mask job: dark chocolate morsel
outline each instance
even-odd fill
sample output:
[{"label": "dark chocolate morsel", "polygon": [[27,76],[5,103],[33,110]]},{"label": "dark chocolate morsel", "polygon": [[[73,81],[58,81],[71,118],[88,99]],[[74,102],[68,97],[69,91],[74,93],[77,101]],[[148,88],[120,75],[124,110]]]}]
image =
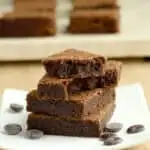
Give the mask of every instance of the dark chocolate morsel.
[{"label": "dark chocolate morsel", "polygon": [[114,137],[116,136],[112,137],[111,137],[107,139],[104,141],[104,145],[109,145],[107,146],[116,145],[122,142],[123,141],[122,138],[118,137]]},{"label": "dark chocolate morsel", "polygon": [[113,137],[118,136],[114,133],[109,132],[105,132],[101,134],[100,137],[101,140],[105,140],[111,137]]},{"label": "dark chocolate morsel", "polygon": [[127,129],[127,133],[130,134],[138,133],[144,131],[144,129],[145,129],[143,125],[133,125],[131,126]]},{"label": "dark chocolate morsel", "polygon": [[16,112],[21,112],[23,110],[23,106],[19,104],[13,103],[11,105],[10,103],[10,108],[12,111],[18,113]]},{"label": "dark chocolate morsel", "polygon": [[33,139],[37,139],[41,138],[44,134],[43,131],[38,130],[34,129],[30,130],[28,130],[26,136],[27,134],[27,138]]},{"label": "dark chocolate morsel", "polygon": [[121,123],[115,122],[117,123],[113,122],[115,123],[110,123],[106,125],[105,130],[107,132],[118,132],[122,129],[123,125]]},{"label": "dark chocolate morsel", "polygon": [[8,124],[4,126],[5,132],[9,135],[15,135],[19,134],[22,130],[22,129],[21,125],[17,124]]}]

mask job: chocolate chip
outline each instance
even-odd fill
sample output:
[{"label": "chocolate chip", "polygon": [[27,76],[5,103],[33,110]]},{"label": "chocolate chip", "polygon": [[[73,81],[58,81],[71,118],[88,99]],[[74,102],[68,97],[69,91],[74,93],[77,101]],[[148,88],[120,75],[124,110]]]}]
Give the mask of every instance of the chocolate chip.
[{"label": "chocolate chip", "polygon": [[111,137],[107,139],[104,141],[104,145],[110,146],[108,145],[112,146],[110,145],[116,145],[122,142],[123,141],[122,138],[118,137],[114,137],[116,136],[112,137]]},{"label": "chocolate chip", "polygon": [[143,125],[133,125],[131,126],[127,129],[127,133],[130,134],[138,133],[144,131],[144,129],[145,129]]},{"label": "chocolate chip", "polygon": [[15,135],[19,134],[22,130],[22,129],[21,125],[17,124],[8,124],[4,126],[5,132],[9,135]]},{"label": "chocolate chip", "polygon": [[10,104],[10,108],[12,111],[17,113],[22,111],[23,110],[23,106],[15,103],[11,103],[13,104]]},{"label": "chocolate chip", "polygon": [[26,135],[28,135],[26,136],[30,139],[37,139],[41,138],[44,134],[44,132],[39,130],[33,129],[32,130],[28,130]]},{"label": "chocolate chip", "polygon": [[101,134],[100,137],[101,140],[105,140],[111,137],[116,137],[117,135],[113,133],[109,132],[105,132]]},{"label": "chocolate chip", "polygon": [[118,132],[122,129],[123,125],[120,123],[116,123],[118,122],[114,123],[110,123],[106,125],[105,130],[107,132]]}]

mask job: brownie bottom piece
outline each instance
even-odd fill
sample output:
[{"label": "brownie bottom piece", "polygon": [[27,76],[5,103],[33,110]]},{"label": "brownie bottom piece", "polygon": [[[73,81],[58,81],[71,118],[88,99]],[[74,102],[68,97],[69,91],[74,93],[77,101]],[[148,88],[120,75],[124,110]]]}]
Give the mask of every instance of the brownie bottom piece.
[{"label": "brownie bottom piece", "polygon": [[110,88],[106,89],[97,89],[80,93],[81,94],[75,94],[71,96],[70,97],[68,101],[62,100],[43,99],[39,98],[38,93],[36,90],[31,91],[27,96],[27,110],[31,112],[49,115],[53,116],[64,117],[72,117],[78,119],[80,119],[91,114],[96,114],[102,109],[110,102],[114,102],[116,94],[115,93],[115,89],[113,88]]},{"label": "brownie bottom piece", "polygon": [[42,130],[45,134],[56,135],[70,136],[87,137],[99,137],[105,126],[112,116],[113,113],[115,108],[115,104],[113,103],[109,103],[99,114],[95,115],[91,115],[82,119],[73,119],[75,118],[69,119],[56,117],[40,115],[41,114],[33,114],[35,113],[30,114],[27,121],[28,129],[35,129]]},{"label": "brownie bottom piece", "polygon": [[42,12],[44,13],[36,12],[37,11],[30,13],[31,12],[19,11],[12,11],[14,12],[4,13],[0,19],[0,37],[25,37],[46,36],[55,35],[56,33],[56,28],[55,13],[51,12]]}]

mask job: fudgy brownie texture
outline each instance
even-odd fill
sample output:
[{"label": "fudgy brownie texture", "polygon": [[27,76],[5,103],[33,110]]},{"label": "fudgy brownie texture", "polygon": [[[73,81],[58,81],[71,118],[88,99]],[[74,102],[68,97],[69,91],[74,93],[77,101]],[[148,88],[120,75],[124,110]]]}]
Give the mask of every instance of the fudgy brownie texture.
[{"label": "fudgy brownie texture", "polygon": [[62,78],[72,78],[70,77],[78,78],[82,78],[95,75],[95,74],[99,74],[99,75],[103,73],[103,67],[106,61],[106,59],[102,56],[98,55],[83,51],[81,51],[73,49],[69,49],[62,52],[55,54],[44,59],[42,61],[48,74],[51,76]]},{"label": "fudgy brownie texture", "polygon": [[71,12],[70,19],[70,23],[68,27],[68,32],[73,33],[96,33],[115,33],[119,32],[120,22],[120,17],[119,8],[101,8],[103,9],[91,10],[75,10]]},{"label": "fudgy brownie texture", "polygon": [[0,24],[1,28],[0,33],[0,37],[20,37],[39,36],[47,36],[54,35],[56,32],[56,26],[55,13],[49,12],[42,12],[44,13],[36,12],[27,12],[21,11],[23,12],[17,11],[12,11],[14,12],[5,13],[0,19]]},{"label": "fudgy brownie texture", "polygon": [[56,5],[56,0],[36,0],[38,1],[32,0],[28,1],[28,0],[26,1],[14,0],[14,10],[19,11],[41,11],[39,12],[44,11],[55,11]]},{"label": "fudgy brownie texture", "polygon": [[111,118],[114,111],[115,106],[114,103],[110,103],[102,110],[101,110],[99,114],[93,114],[87,117],[80,119],[68,118],[70,119],[65,118],[49,116],[38,114],[33,114],[35,113],[30,114],[27,121],[28,129],[37,129],[42,130],[45,134],[60,135],[69,136],[88,137],[99,137],[99,136],[103,131],[104,127],[110,119]]},{"label": "fudgy brownie texture", "polygon": [[44,99],[40,99],[36,90],[31,91],[27,96],[27,111],[37,113],[61,117],[66,117],[83,118],[83,117],[93,113],[94,114],[98,113],[101,110],[110,102],[114,102],[116,94],[115,93],[115,89],[111,88],[113,89],[96,89],[91,91],[83,92],[81,93],[76,95],[76,94],[70,96],[68,101],[63,100]]},{"label": "fudgy brownie texture", "polygon": [[111,8],[116,6],[117,4],[117,0],[74,0],[73,6],[74,4],[74,9],[94,9],[103,8],[110,7]]},{"label": "fudgy brownie texture", "polygon": [[70,94],[74,94],[89,90],[91,90],[97,88],[113,87],[117,86],[120,79],[120,75],[122,66],[122,63],[118,61],[108,61],[105,66],[104,69],[104,75],[86,78],[76,78],[60,79],[53,77],[48,76],[50,75],[44,75],[38,84],[38,93],[40,98],[45,98],[52,99],[56,100],[57,99],[63,100],[61,99],[68,100],[69,100],[69,96]]}]

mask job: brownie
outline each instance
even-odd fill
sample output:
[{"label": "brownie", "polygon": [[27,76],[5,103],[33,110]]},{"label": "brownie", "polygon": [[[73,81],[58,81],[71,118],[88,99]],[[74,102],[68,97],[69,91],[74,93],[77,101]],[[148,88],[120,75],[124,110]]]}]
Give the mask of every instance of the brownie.
[{"label": "brownie", "polygon": [[120,24],[120,15],[119,8],[103,8],[101,9],[94,10],[84,9],[82,10],[80,9],[72,11],[70,17],[70,22],[68,28],[68,32],[76,34],[83,33],[115,33],[119,32]]},{"label": "brownie", "polygon": [[102,74],[103,72],[103,67],[106,61],[106,59],[102,56],[98,55],[83,51],[73,49],[69,49],[64,51],[50,56],[42,60],[42,64],[43,63],[48,74],[49,75],[54,77],[63,78],[72,78],[70,77],[77,78],[82,78],[95,75],[96,74]]},{"label": "brownie", "polygon": [[17,11],[12,11],[14,12],[4,13],[3,15],[0,19],[0,24],[1,28],[0,33],[0,37],[21,37],[40,36],[46,36],[55,35],[56,31],[56,26],[55,13],[49,12],[42,13],[38,12],[34,12],[30,13],[31,12],[27,12],[21,11],[23,12]]},{"label": "brownie", "polygon": [[84,91],[96,89],[95,88],[115,87],[118,85],[122,68],[122,63],[119,61],[107,61],[104,68],[104,74],[100,76],[96,76],[85,78],[76,78],[60,79],[53,77],[48,76],[50,75],[44,75],[38,84],[38,93],[40,98],[47,98],[57,100],[55,99],[60,99],[69,100],[69,95],[72,94],[76,94]]},{"label": "brownie", "polygon": [[113,88],[109,88],[107,89],[97,89],[90,91],[83,92],[79,94],[70,95],[68,102],[62,99],[63,100],[59,100],[47,99],[49,98],[43,99],[39,98],[38,94],[36,90],[31,90],[33,91],[29,92],[26,99],[27,99],[27,111],[37,113],[55,116],[67,117],[82,118],[85,116],[89,116],[88,115],[93,113],[94,114],[98,112],[110,102],[114,102],[116,97],[115,89]]},{"label": "brownie", "polygon": [[59,117],[49,116],[38,114],[33,114],[35,113],[30,114],[27,121],[28,129],[37,129],[41,130],[46,134],[58,135],[69,136],[88,137],[99,137],[99,136],[103,131],[104,127],[110,119],[111,118],[114,111],[115,105],[114,103],[110,103],[101,111],[97,114],[91,114],[90,116],[82,118],[82,119],[67,118],[63,118]]},{"label": "brownie", "polygon": [[116,6],[117,4],[117,0],[74,0],[73,6],[74,4],[74,9],[91,9],[106,8],[106,7],[109,8],[107,7],[111,8]]},{"label": "brownie", "polygon": [[30,1],[26,0],[28,1],[24,0],[26,1],[15,0],[14,3],[14,9],[18,11],[41,11],[39,12],[44,11],[55,11],[56,7],[56,0],[39,0],[35,1],[35,0]]}]

